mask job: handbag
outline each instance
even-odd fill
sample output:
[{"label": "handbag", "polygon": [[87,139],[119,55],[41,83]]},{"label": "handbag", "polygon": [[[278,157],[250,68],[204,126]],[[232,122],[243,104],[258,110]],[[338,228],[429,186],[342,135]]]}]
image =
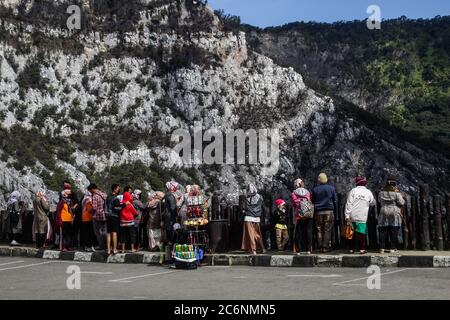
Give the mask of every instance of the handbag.
[{"label": "handbag", "polygon": [[352,240],[354,235],[354,229],[352,225],[347,223],[344,227],[343,231],[343,235],[345,239],[350,240]]}]

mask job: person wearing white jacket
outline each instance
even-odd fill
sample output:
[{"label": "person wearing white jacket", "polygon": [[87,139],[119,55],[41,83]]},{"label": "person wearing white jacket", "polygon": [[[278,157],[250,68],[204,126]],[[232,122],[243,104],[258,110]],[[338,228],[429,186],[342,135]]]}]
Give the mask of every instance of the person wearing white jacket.
[{"label": "person wearing white jacket", "polygon": [[350,253],[353,253],[355,243],[357,240],[360,253],[365,255],[366,251],[367,218],[370,206],[374,206],[376,202],[372,192],[366,188],[367,181],[365,177],[359,175],[355,180],[356,187],[351,190],[348,196],[345,209],[345,215],[346,223],[352,224],[354,231],[354,235],[353,239],[349,241]]}]

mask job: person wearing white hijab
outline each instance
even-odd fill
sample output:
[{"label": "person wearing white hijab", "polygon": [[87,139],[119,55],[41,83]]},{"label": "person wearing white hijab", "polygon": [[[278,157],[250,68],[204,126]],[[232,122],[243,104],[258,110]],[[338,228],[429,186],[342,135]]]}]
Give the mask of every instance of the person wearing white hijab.
[{"label": "person wearing white hijab", "polygon": [[248,183],[246,191],[246,199],[244,205],[244,224],[242,244],[241,249],[252,254],[256,254],[258,248],[264,253],[266,252],[263,241],[260,225],[261,218],[264,212],[264,201],[262,196],[258,194],[257,189],[253,183]]}]

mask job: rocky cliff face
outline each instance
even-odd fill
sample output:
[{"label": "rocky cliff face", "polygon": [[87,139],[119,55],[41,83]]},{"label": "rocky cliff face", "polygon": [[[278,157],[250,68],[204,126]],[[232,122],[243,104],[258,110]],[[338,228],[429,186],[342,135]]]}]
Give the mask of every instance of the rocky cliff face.
[{"label": "rocky cliff face", "polygon": [[[207,190],[237,196],[246,181],[252,181],[273,195],[285,195],[295,177],[303,176],[311,187],[318,172],[324,170],[345,190],[350,187],[352,178],[359,172],[369,175],[372,185],[378,188],[386,172],[397,173],[404,188],[411,192],[418,183],[429,182],[435,190],[449,187],[446,178],[450,162],[445,157],[421,150],[389,133],[380,130],[367,121],[307,87],[300,74],[293,69],[280,67],[273,60],[250,49],[244,32],[226,32],[217,16],[201,1],[188,0],[118,1],[83,1],[82,30],[70,30],[66,26],[67,8],[73,1],[49,1],[0,0],[0,187],[0,207],[6,195],[14,189],[20,189],[28,201],[38,188],[49,188],[52,199],[56,199],[62,179],[69,176],[79,188],[85,188],[91,180],[106,186],[120,176],[122,180],[146,189],[161,189],[166,179],[175,178],[184,183],[200,182]],[[174,142],[169,140],[174,129],[184,128],[193,132],[197,121],[202,121],[203,130],[214,127],[224,132],[231,129],[278,129],[281,135],[280,148],[280,170],[273,176],[262,175],[259,165],[209,165],[181,166],[180,157],[173,150]]]}]

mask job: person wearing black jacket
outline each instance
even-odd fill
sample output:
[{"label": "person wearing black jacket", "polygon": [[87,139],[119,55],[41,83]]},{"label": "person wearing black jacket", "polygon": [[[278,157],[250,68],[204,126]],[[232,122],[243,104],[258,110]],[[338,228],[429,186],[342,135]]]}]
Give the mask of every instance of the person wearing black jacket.
[{"label": "person wearing black jacket", "polygon": [[178,189],[178,183],[174,181],[166,182],[167,191],[164,198],[165,200],[165,207],[163,220],[164,224],[166,255],[166,261],[172,261],[171,251],[172,252],[171,248],[173,244],[174,238],[174,234],[173,225],[175,224],[177,216],[177,200],[175,194]]},{"label": "person wearing black jacket", "polygon": [[118,236],[120,224],[120,214],[124,206],[121,203],[120,186],[117,184],[113,184],[111,188],[112,193],[107,197],[106,202],[107,233],[107,254],[110,255],[111,251],[111,243],[112,241],[113,251],[114,255],[118,253]]},{"label": "person wearing black jacket", "polygon": [[246,190],[246,198],[244,204],[244,224],[242,242],[241,249],[249,253],[256,255],[258,247],[262,253],[266,252],[263,241],[260,224],[261,222],[261,217],[264,217],[264,210],[265,210],[263,197],[258,193],[256,187],[252,183],[248,183]]}]

